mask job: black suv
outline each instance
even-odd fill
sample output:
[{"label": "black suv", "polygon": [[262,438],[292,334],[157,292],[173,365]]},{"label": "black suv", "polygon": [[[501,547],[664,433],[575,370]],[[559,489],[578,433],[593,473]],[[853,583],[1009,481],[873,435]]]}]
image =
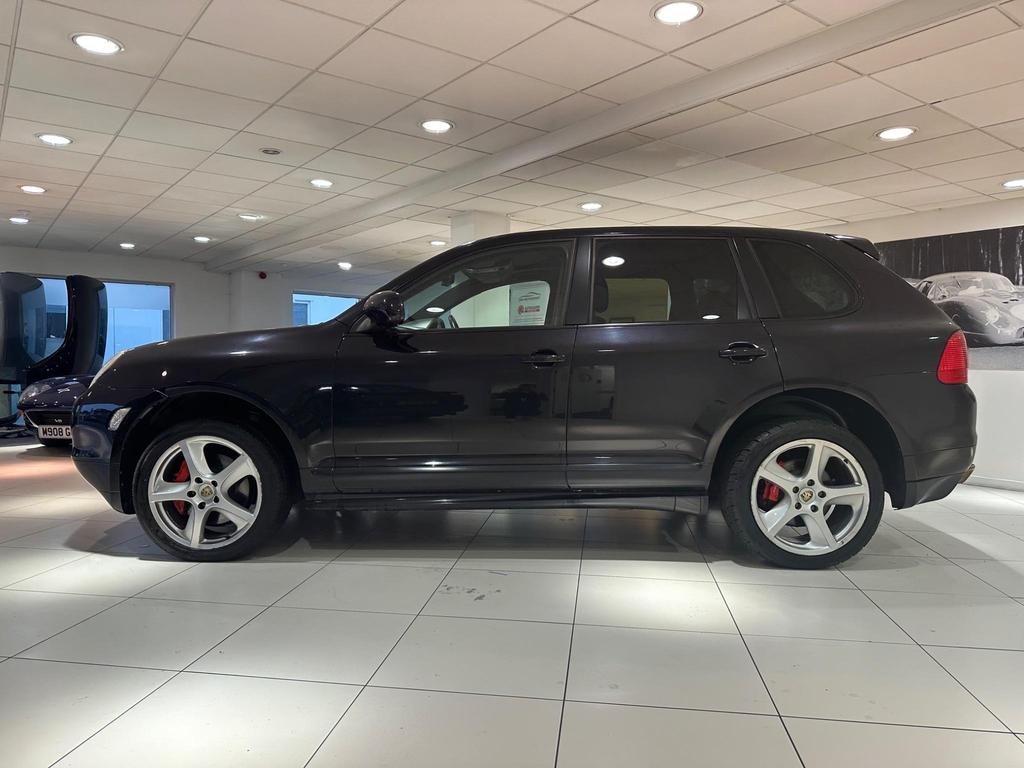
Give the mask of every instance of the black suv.
[{"label": "black suv", "polygon": [[839,563],[862,549],[878,527],[886,493],[897,508],[944,497],[970,473],[975,446],[975,400],[968,386],[965,337],[943,312],[879,262],[874,247],[865,240],[796,231],[708,228],[562,229],[501,236],[455,248],[416,267],[337,318],[318,326],[232,333],[164,342],[135,349],[110,361],[75,407],[72,450],[79,470],[118,510],[136,515],[156,544],[187,560],[226,560],[249,553],[269,537],[296,501],[345,509],[570,506],[641,507],[701,513],[716,500],[735,534],[755,552],[776,564],[810,569]]}]

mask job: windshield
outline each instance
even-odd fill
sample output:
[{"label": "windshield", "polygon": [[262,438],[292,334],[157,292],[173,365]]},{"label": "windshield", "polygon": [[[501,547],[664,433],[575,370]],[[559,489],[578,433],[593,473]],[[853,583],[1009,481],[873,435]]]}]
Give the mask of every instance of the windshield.
[{"label": "windshield", "polygon": [[1001,292],[1014,292],[1014,287],[1011,281],[1005,276],[991,273],[981,273],[945,278],[934,283],[933,291],[945,293],[947,295],[977,294],[994,291]]}]

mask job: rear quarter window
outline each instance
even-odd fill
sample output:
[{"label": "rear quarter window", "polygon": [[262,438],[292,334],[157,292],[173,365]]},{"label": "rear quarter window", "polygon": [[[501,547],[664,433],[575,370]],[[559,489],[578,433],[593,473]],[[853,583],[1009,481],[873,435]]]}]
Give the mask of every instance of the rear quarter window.
[{"label": "rear quarter window", "polygon": [[762,266],[777,301],[782,317],[799,318],[810,318],[840,315],[853,309],[857,300],[857,295],[851,283],[825,258],[806,246],[779,240],[752,240],[751,244]]}]

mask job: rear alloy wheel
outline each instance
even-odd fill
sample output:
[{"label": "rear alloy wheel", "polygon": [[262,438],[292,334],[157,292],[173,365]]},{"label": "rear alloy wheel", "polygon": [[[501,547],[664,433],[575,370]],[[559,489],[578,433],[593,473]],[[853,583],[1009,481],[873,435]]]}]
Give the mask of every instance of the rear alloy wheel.
[{"label": "rear alloy wheel", "polygon": [[791,567],[805,568],[826,567],[848,559],[865,545],[878,526],[884,501],[881,476],[876,462],[862,442],[846,430],[828,422],[802,421],[785,424],[764,425],[748,435],[733,461],[723,496],[723,514],[739,538],[758,554],[775,563]]},{"label": "rear alloy wheel", "polygon": [[155,441],[145,453],[137,470],[135,488],[135,508],[140,521],[157,544],[173,554],[192,560],[229,560],[257,549],[288,512],[288,487],[280,463],[261,439],[246,430],[233,425],[207,422],[183,425]]}]

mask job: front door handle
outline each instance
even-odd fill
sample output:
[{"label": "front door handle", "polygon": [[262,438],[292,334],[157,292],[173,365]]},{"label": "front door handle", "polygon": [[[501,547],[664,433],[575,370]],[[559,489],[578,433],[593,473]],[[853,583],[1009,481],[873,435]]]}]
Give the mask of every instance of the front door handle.
[{"label": "front door handle", "polygon": [[522,358],[521,362],[536,367],[548,367],[566,362],[566,355],[557,353],[552,350],[540,350]]},{"label": "front door handle", "polygon": [[720,350],[718,354],[720,358],[727,359],[735,363],[750,363],[758,359],[767,355],[767,351],[756,344],[749,342],[734,342],[729,344],[726,348]]}]

